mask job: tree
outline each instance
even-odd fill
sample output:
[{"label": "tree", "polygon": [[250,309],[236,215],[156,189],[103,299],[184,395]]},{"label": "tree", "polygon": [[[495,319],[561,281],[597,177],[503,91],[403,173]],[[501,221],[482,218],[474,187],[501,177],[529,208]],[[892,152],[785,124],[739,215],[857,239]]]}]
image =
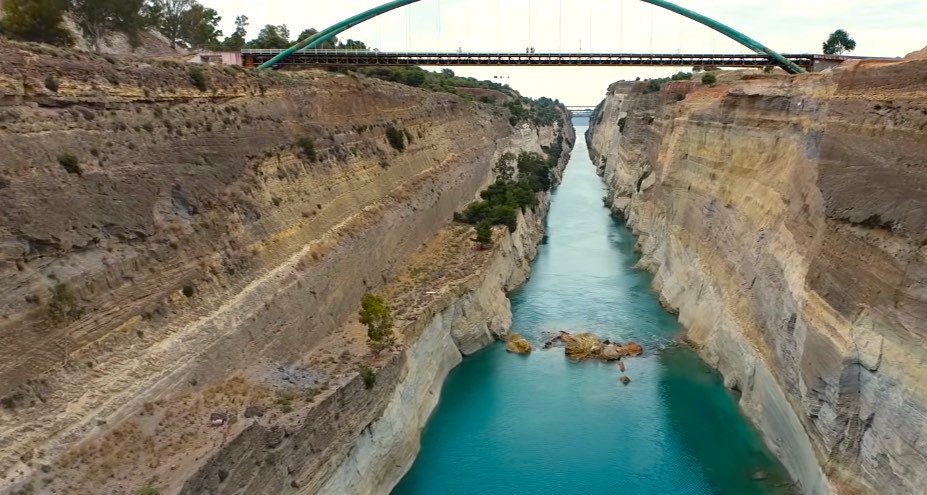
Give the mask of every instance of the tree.
[{"label": "tree", "polygon": [[195,0],[151,0],[150,10],[155,12],[157,29],[169,40],[172,49],[176,47],[176,43],[181,39],[181,32],[183,28],[184,16],[192,7],[196,3]]},{"label": "tree", "polygon": [[[296,41],[300,41],[308,38],[320,32],[314,28],[310,28],[301,32]],[[333,37],[318,47],[321,49],[334,49],[338,47],[338,42],[337,37]]]},{"label": "tree", "polygon": [[359,321],[368,327],[368,337],[370,346],[376,351],[392,342],[393,338],[392,331],[393,320],[392,315],[392,310],[382,297],[368,293],[363,298],[361,302],[361,309],[359,313]]},{"label": "tree", "polygon": [[231,35],[224,40],[222,44],[224,49],[231,50],[240,50],[246,46],[246,40],[248,21],[247,16],[241,15],[236,17],[235,22],[236,28],[232,35]]},{"label": "tree", "polygon": [[703,84],[710,85],[714,85],[717,81],[717,79],[715,75],[711,73],[706,73],[702,76],[701,80]]},{"label": "tree", "polygon": [[290,34],[288,28],[284,25],[272,25],[268,24],[259,32],[258,37],[247,44],[248,48],[277,49],[284,49],[290,46],[289,38]]},{"label": "tree", "polygon": [[856,42],[849,36],[848,32],[842,29],[835,30],[823,44],[823,50],[824,54],[834,55],[838,55],[855,50],[856,46]]},{"label": "tree", "polygon": [[62,26],[63,16],[68,6],[68,0],[6,0],[3,4],[3,17],[0,21],[0,31],[13,38],[28,41],[41,42],[60,45],[69,45],[74,41],[67,30]]},{"label": "tree", "polygon": [[476,242],[480,243],[480,248],[484,249],[493,243],[492,235],[492,222],[488,220],[482,220],[476,227]]},{"label": "tree", "polygon": [[337,46],[338,49],[355,50],[367,50],[367,46],[364,42],[357,40],[349,39],[343,43],[339,43]]},{"label": "tree", "polygon": [[218,28],[218,23],[222,20],[215,9],[205,7],[198,3],[194,2],[190,9],[183,13],[181,17],[181,26],[179,36],[181,40],[189,46],[195,48],[201,48],[218,45],[222,33]]},{"label": "tree", "polygon": [[113,31],[119,31],[127,34],[133,46],[137,46],[139,42],[138,34],[146,26],[146,17],[143,13],[144,0],[72,0],[72,11],[82,31],[97,51],[101,50],[101,43],[105,35]]}]

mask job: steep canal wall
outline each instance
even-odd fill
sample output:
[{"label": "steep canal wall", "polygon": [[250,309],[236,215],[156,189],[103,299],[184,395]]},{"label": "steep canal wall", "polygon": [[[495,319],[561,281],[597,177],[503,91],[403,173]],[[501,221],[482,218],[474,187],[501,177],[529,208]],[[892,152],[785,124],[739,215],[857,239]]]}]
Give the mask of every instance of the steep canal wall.
[{"label": "steep canal wall", "polygon": [[639,234],[640,266],[655,273],[654,285],[665,305],[677,311],[693,346],[724,374],[726,385],[742,394],[740,404],[807,494],[927,494],[927,250],[927,60],[910,60],[898,63],[849,65],[829,73],[793,77],[752,72],[721,73],[718,85],[672,81],[656,92],[647,82],[612,84],[587,136],[596,164],[611,190],[605,201]]},{"label": "steep canal wall", "polygon": [[[229,67],[192,68],[179,62],[105,56],[2,41],[0,51],[0,149],[7,158],[0,165],[0,492],[135,494],[148,486],[163,493],[293,493],[332,474],[365,427],[380,416],[407,368],[405,351],[382,352],[376,387],[368,391],[357,372],[370,353],[356,317],[362,295],[393,281],[415,251],[435,237],[494,177],[494,167],[505,152],[540,151],[557,137],[557,128],[513,119],[506,107],[374,79],[325,72],[257,73]],[[467,350],[487,343],[481,336],[460,345]]]}]

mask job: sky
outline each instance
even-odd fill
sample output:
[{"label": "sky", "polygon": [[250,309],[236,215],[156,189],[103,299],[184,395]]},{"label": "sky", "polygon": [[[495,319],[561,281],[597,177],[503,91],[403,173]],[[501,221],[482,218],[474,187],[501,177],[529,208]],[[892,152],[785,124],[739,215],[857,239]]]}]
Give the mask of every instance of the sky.
[{"label": "sky", "polygon": [[[744,53],[749,50],[702,25],[639,0],[425,0],[393,11],[341,33],[339,39],[355,38],[381,50],[470,51],[523,51],[531,45],[539,52],[550,51],[684,53]],[[859,45],[853,55],[900,56],[927,46],[927,0],[677,0],[677,4],[713,18],[743,32],[780,53],[819,53],[828,34],[838,28],[846,29]],[[680,68],[534,67],[453,67],[456,74],[490,80],[511,85],[526,96],[556,98],[570,105],[595,105],[603,98],[608,85],[616,80],[667,76]],[[226,35],[234,31],[234,18],[243,14],[249,17],[248,39],[254,38],[264,24],[286,24],[293,36],[310,27],[321,29],[387,0],[340,0],[336,2],[316,0],[199,0],[204,4],[217,10],[222,17],[221,27]]]}]

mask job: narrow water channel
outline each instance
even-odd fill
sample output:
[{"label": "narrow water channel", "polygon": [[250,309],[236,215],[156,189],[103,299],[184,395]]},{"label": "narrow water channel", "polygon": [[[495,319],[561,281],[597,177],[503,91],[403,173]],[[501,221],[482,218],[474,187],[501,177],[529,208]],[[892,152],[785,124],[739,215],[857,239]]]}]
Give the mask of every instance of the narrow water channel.
[{"label": "narrow water channel", "polygon": [[[554,193],[548,221],[548,236],[533,267],[532,279],[512,297],[515,330],[530,339],[537,349],[529,356],[509,355],[500,343],[466,360],[448,376],[437,408],[424,431],[421,451],[413,467],[394,490],[393,495],[558,494],[704,494],[737,495],[789,493],[788,478],[737,407],[735,399],[723,386],[721,379],[689,349],[674,343],[682,330],[673,316],[662,309],[650,286],[650,275],[632,268],[637,260],[632,234],[602,206],[604,186],[591,163],[584,141],[585,121],[576,121],[578,141],[562,183]],[[646,351],[644,357],[626,359],[630,385],[619,384],[620,373],[614,364],[568,362],[561,349],[539,350],[546,331],[591,331],[606,339],[641,342]]]}]

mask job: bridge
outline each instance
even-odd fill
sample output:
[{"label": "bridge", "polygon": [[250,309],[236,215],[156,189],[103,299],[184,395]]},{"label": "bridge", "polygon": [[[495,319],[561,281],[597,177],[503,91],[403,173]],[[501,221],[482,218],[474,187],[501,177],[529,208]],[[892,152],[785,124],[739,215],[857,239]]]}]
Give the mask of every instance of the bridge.
[{"label": "bridge", "polygon": [[[275,62],[275,67],[350,66],[580,66],[602,66],[633,67],[638,66],[755,68],[782,65],[779,61],[770,55],[753,53],[743,54],[672,54],[608,53],[504,53],[442,52],[395,52],[360,50],[332,50],[300,49]],[[799,54],[783,54],[782,58],[805,71],[812,71],[836,65],[852,57],[829,55]],[[276,59],[287,50],[261,49],[245,49],[241,51],[243,66],[256,68]]]},{"label": "bridge", "polygon": [[[339,34],[359,24],[391,11],[416,3],[422,0],[393,0],[354,15],[323,30],[270,57],[261,63],[260,69],[277,68],[287,59],[306,49],[317,49]],[[766,56],[764,65],[769,65],[770,61],[793,74],[806,72],[806,69],[747,35],[713,19],[665,0],[641,0],[641,1],[675,13],[704,25],[737,42],[757,54]],[[549,57],[545,60],[536,56],[541,54],[529,54],[525,55],[536,55],[526,60],[511,58],[505,60],[507,64],[518,60],[533,61],[540,65],[551,65],[553,61],[563,62],[557,65],[573,65],[582,60],[593,62],[589,59]],[[654,59],[639,58],[630,63],[632,58],[610,57],[609,61],[628,61],[627,65],[640,65],[646,62],[655,62],[660,60]],[[478,61],[473,57],[459,57],[457,62]],[[679,60],[678,65],[713,65],[683,63]],[[399,59],[394,58],[393,63],[399,63]],[[526,63],[522,65],[536,65]],[[503,60],[499,59],[497,65]]]},{"label": "bridge", "polygon": [[591,117],[591,116],[595,110],[596,106],[588,106],[585,105],[581,106],[566,106],[566,108],[570,113],[571,117]]}]

